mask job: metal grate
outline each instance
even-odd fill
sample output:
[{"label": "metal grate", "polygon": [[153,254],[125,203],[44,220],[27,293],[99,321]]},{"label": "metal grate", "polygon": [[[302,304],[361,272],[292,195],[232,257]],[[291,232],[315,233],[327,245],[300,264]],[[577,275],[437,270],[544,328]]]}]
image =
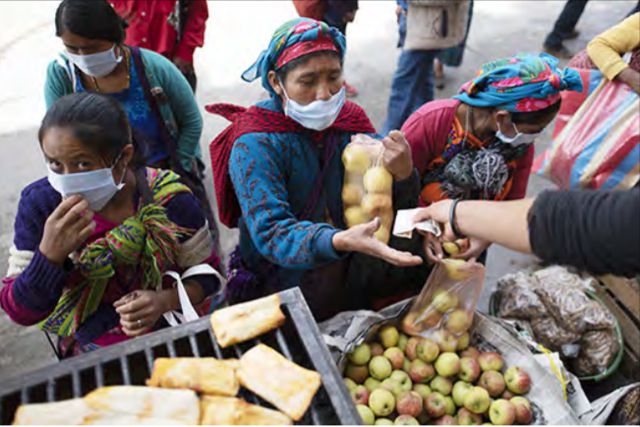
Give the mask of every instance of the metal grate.
[{"label": "metal grate", "polygon": [[[158,357],[196,357],[237,358],[258,343],[269,345],[290,360],[304,367],[319,372],[322,377],[322,384],[309,409],[299,424],[323,424],[327,425],[344,424],[359,424],[360,420],[347,390],[323,340],[317,326],[299,289],[295,288],[280,293],[282,308],[287,320],[283,326],[256,339],[224,349],[220,348],[211,329],[209,316],[190,323],[161,330],[127,342],[115,345],[86,354],[3,381],[0,385],[0,424],[8,424],[12,422],[15,411],[20,404],[58,401],[75,397],[81,397],[98,387],[110,385],[144,385],[146,379],[150,377],[154,359]],[[242,387],[239,396],[250,402],[272,408],[272,406]]]}]

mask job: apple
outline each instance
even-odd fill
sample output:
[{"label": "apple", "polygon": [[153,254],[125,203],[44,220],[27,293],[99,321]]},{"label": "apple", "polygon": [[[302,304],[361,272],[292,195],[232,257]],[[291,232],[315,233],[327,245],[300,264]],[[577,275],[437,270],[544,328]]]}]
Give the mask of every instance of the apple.
[{"label": "apple", "polygon": [[408,374],[410,371],[410,369],[411,363],[409,359],[405,357],[403,363],[403,371],[407,372]]},{"label": "apple", "polygon": [[437,330],[436,337],[436,342],[438,343],[441,352],[455,352],[457,347],[457,338],[452,334],[445,329]]},{"label": "apple", "polygon": [[379,194],[369,193],[362,198],[361,206],[368,215],[373,216],[377,216],[382,213],[387,212],[393,209],[392,199],[390,195],[384,194]]},{"label": "apple", "polygon": [[526,371],[521,368],[517,366],[512,366],[505,371],[504,377],[506,384],[507,388],[513,393],[517,395],[526,394],[530,389],[531,385],[531,381],[530,377]]},{"label": "apple", "polygon": [[379,330],[378,334],[380,341],[384,348],[386,349],[397,346],[399,338],[399,332],[396,327],[389,325],[383,327]]},{"label": "apple", "polygon": [[443,395],[438,392],[433,392],[425,399],[424,404],[425,411],[429,416],[431,418],[438,418],[445,415],[446,405],[445,399]]},{"label": "apple", "polygon": [[467,394],[474,386],[464,381],[457,381],[454,385],[452,391],[452,397],[456,405],[461,407],[464,403],[464,400]]},{"label": "apple", "polygon": [[443,395],[448,395],[451,393],[453,385],[451,379],[440,376],[436,376],[430,383],[429,385],[433,391],[438,392]]},{"label": "apple", "polygon": [[494,398],[498,397],[504,392],[505,388],[505,381],[503,377],[499,372],[495,371],[486,371],[482,373],[478,382],[478,386],[482,387],[488,391],[490,396]]},{"label": "apple", "polygon": [[404,391],[397,399],[396,406],[396,410],[399,415],[408,415],[414,417],[418,417],[423,409],[423,400],[421,396],[416,392],[412,391]]},{"label": "apple", "polygon": [[403,318],[401,326],[403,332],[409,335],[414,335],[419,332],[415,326],[417,316],[418,315],[414,312],[409,313]]},{"label": "apple", "polygon": [[411,361],[415,360],[417,357],[417,347],[421,340],[421,339],[416,337],[412,337],[408,339],[405,350],[406,357]]},{"label": "apple", "polygon": [[459,335],[465,332],[471,325],[471,316],[469,316],[467,312],[461,309],[458,309],[448,314],[447,319],[445,324],[445,328],[455,335]]},{"label": "apple", "polygon": [[461,358],[462,357],[467,357],[471,358],[476,359],[479,357],[480,353],[477,348],[473,347],[474,346],[470,346],[460,353]]},{"label": "apple", "polygon": [[391,194],[393,185],[393,177],[384,167],[379,166],[368,169],[365,173],[363,179],[364,189],[369,193],[374,193]]},{"label": "apple", "polygon": [[389,391],[383,388],[378,388],[372,392],[369,398],[369,406],[373,412],[377,417],[385,417],[391,414],[395,409],[395,398],[393,394]]},{"label": "apple", "polygon": [[460,408],[457,414],[457,418],[459,425],[478,425],[482,424],[482,416],[474,413],[470,411],[465,408]]},{"label": "apple", "polygon": [[400,333],[399,336],[398,343],[397,347],[401,349],[404,353],[406,346],[407,342],[409,338],[406,334],[402,333]]},{"label": "apple", "polygon": [[375,425],[393,425],[393,421],[387,418],[379,418],[375,420]]},{"label": "apple", "polygon": [[412,382],[408,374],[408,373],[405,372],[401,370],[394,370],[390,376],[389,378],[391,379],[399,382],[401,386],[404,391],[410,391],[412,388]]},{"label": "apple", "polygon": [[370,346],[371,356],[382,356],[385,350],[382,344],[375,342],[368,345]]},{"label": "apple", "polygon": [[419,425],[419,423],[417,419],[409,415],[399,415],[394,421],[394,425]]},{"label": "apple", "polygon": [[355,365],[366,365],[370,361],[371,357],[371,350],[369,344],[364,343],[355,347],[354,349],[348,356],[349,361]]},{"label": "apple", "polygon": [[366,425],[373,425],[375,420],[375,416],[371,409],[367,406],[359,404],[355,406],[359,414],[363,424]]},{"label": "apple", "polygon": [[449,377],[457,375],[460,370],[460,361],[459,357],[456,353],[450,352],[443,352],[438,358],[435,363],[435,369],[437,373],[441,376],[445,377]]},{"label": "apple", "polygon": [[460,247],[454,242],[443,242],[442,247],[445,252],[450,255],[456,255],[460,253]]},{"label": "apple", "polygon": [[448,396],[445,396],[445,414],[447,415],[451,415],[451,416],[455,414],[457,409],[452,397]]},{"label": "apple", "polygon": [[[512,400],[511,399],[516,396],[506,388],[505,390],[501,396],[501,398],[508,400]],[[506,383],[505,384],[506,386]]]},{"label": "apple", "polygon": [[470,271],[466,269],[466,261],[460,259],[446,258],[441,261],[441,262],[444,267],[447,274],[449,278],[453,280],[460,281],[465,279],[469,277]]},{"label": "apple", "polygon": [[468,332],[464,332],[463,334],[457,337],[458,339],[456,349],[458,351],[462,351],[466,350],[469,346],[470,338],[470,336]]},{"label": "apple", "polygon": [[380,386],[381,382],[371,377],[368,377],[364,382],[364,386],[371,392]]},{"label": "apple", "polygon": [[355,404],[359,404],[366,405],[368,404],[369,395],[369,391],[366,387],[362,385],[359,385],[351,392],[351,396]]},{"label": "apple", "polygon": [[435,375],[435,371],[432,365],[428,364],[423,361],[419,359],[416,359],[411,362],[409,370],[409,375],[411,379],[414,383],[425,383],[432,379]]},{"label": "apple", "polygon": [[499,371],[503,368],[504,364],[503,359],[501,355],[495,352],[482,352],[478,357],[478,361],[483,372],[491,370],[495,371]]},{"label": "apple", "polygon": [[458,304],[458,297],[455,295],[443,289],[438,289],[440,290],[436,290],[432,296],[432,300],[431,304],[435,309],[441,313],[445,313],[455,308]]},{"label": "apple", "polygon": [[491,421],[494,425],[511,425],[515,423],[516,417],[516,409],[514,404],[507,400],[503,399],[498,399],[493,402],[490,407],[489,412],[489,417]]},{"label": "apple", "polygon": [[391,363],[393,369],[402,369],[405,357],[403,352],[397,347],[390,347],[385,350],[383,354]]},{"label": "apple", "polygon": [[533,415],[530,403],[527,399],[521,396],[516,396],[509,400],[514,405],[516,414],[516,424],[527,425],[531,423]]},{"label": "apple", "polygon": [[490,405],[491,400],[489,395],[487,391],[481,387],[475,386],[466,394],[463,404],[466,409],[476,414],[482,414],[487,411]]},{"label": "apple", "polygon": [[344,184],[342,192],[342,198],[344,205],[348,206],[353,205],[360,205],[363,197],[363,190],[358,185],[352,184]]},{"label": "apple", "polygon": [[351,379],[349,378],[344,378],[343,381],[349,392],[353,391],[357,387],[357,383]]},{"label": "apple", "polygon": [[381,382],[379,389],[380,388],[382,388],[391,392],[396,397],[400,395],[404,390],[402,386],[399,381],[389,378],[388,378]]},{"label": "apple", "polygon": [[477,380],[481,373],[481,369],[479,364],[477,360],[469,357],[462,357],[460,360],[460,370],[458,374],[458,378],[469,383],[473,383]]},{"label": "apple", "polygon": [[344,210],[345,222],[349,228],[350,227],[368,222],[370,218],[364,211],[360,206],[351,206]]},{"label": "apple", "polygon": [[361,145],[355,144],[349,144],[343,151],[342,156],[342,160],[344,167],[347,172],[351,172],[359,174],[364,174],[370,166],[371,161],[369,153],[366,148]]},{"label": "apple", "polygon": [[440,351],[437,343],[430,339],[424,337],[418,344],[416,348],[416,354],[418,358],[427,363],[431,363],[437,359]]},{"label": "apple", "polygon": [[367,366],[360,366],[349,363],[346,368],[345,372],[345,376],[353,381],[358,384],[362,384],[366,380],[369,375],[369,370]]},{"label": "apple", "polygon": [[443,318],[443,314],[432,308],[434,307],[429,307],[424,314],[419,317],[418,321],[422,329],[432,329],[438,326]]},{"label": "apple", "polygon": [[433,392],[432,391],[431,389],[428,385],[424,384],[414,384],[413,389],[413,390],[421,396],[423,400],[429,395]]},{"label": "apple", "polygon": [[456,418],[450,415],[445,415],[435,420],[435,425],[456,425],[458,424]]},{"label": "apple", "polygon": [[424,410],[419,416],[417,419],[421,426],[422,425],[428,425],[430,422],[431,421],[428,415]]},{"label": "apple", "polygon": [[388,359],[383,356],[375,356],[370,360],[369,365],[369,371],[372,377],[378,380],[383,380],[389,377],[393,369],[391,363]]}]

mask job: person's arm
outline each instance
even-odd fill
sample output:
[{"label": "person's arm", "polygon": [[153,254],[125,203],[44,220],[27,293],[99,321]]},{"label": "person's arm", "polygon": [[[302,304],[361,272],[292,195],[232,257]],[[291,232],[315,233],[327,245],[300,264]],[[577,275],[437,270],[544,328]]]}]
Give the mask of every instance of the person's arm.
[{"label": "person's arm", "polygon": [[587,52],[590,58],[605,76],[609,80],[617,79],[628,84],[638,92],[640,89],[640,75],[637,71],[631,70],[621,57],[622,55],[635,49],[640,46],[640,13],[635,13],[617,25],[607,30],[599,35],[590,42],[587,47]]},{"label": "person's arm", "polygon": [[177,153],[182,165],[186,170],[190,171],[195,158],[199,157],[200,152],[199,143],[202,131],[203,121],[192,90],[187,80],[173,63],[157,53],[145,50],[143,55],[147,56],[154,65],[152,72],[157,72],[159,82],[166,94],[178,128],[178,140]]},{"label": "person's arm", "polygon": [[184,24],[180,41],[176,48],[174,55],[174,59],[179,58],[189,64],[193,64],[193,55],[196,47],[202,47],[204,43],[204,39],[206,26],[206,22],[209,16],[207,2],[204,0],[191,0],[188,4],[186,16],[184,18]]}]

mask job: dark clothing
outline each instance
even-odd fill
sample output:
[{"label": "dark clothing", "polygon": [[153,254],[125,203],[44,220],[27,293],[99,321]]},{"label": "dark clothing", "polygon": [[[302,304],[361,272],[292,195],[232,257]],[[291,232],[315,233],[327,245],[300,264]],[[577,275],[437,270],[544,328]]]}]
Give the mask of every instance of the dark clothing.
[{"label": "dark clothing", "polygon": [[562,43],[574,29],[578,21],[586,6],[588,0],[567,0],[567,1],[561,13],[555,22],[553,30],[547,37],[544,43],[546,47],[559,49],[558,48],[562,47]]},{"label": "dark clothing", "polygon": [[535,254],[547,262],[570,265],[595,274],[612,274],[630,276],[640,273],[640,187],[627,191],[547,191],[538,196],[529,213],[529,235],[532,249]]}]

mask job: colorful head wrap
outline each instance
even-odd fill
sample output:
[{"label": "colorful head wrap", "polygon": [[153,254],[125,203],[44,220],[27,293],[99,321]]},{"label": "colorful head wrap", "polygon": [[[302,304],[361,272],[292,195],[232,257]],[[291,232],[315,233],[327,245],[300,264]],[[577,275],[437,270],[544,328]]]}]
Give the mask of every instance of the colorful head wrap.
[{"label": "colorful head wrap", "polygon": [[260,77],[262,78],[262,85],[273,97],[277,96],[267,79],[268,71],[277,69],[294,59],[313,52],[322,51],[336,51],[343,59],[346,47],[345,37],[336,28],[328,26],[326,23],[307,18],[298,18],[287,22],[278,28],[274,33],[267,49],[261,52],[257,60],[241,76],[243,80],[250,82]]},{"label": "colorful head wrap", "polygon": [[519,54],[513,57],[500,59],[483,65],[474,79],[467,82],[460,89],[460,93],[453,97],[467,104],[478,107],[494,107],[514,112],[530,112],[544,109],[560,100],[560,91],[565,90],[581,91],[582,83],[579,73],[575,70],[568,67],[561,71],[557,66],[559,60],[545,52],[538,55],[530,54]]}]

